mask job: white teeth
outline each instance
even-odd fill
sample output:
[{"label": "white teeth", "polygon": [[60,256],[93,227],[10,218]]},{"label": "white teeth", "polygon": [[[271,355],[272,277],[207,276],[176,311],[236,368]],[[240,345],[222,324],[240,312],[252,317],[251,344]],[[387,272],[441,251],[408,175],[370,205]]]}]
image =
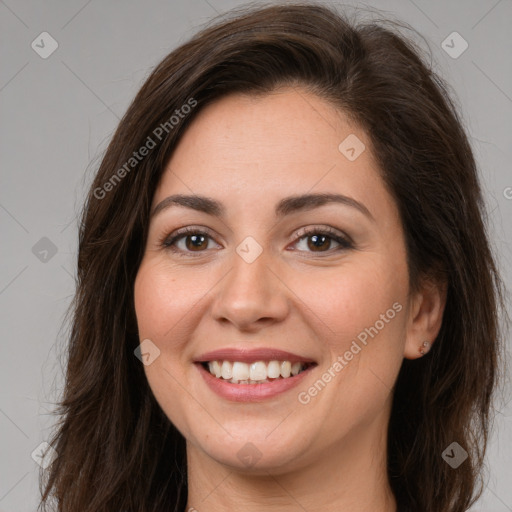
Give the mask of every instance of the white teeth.
[{"label": "white teeth", "polygon": [[250,375],[249,370],[249,366],[247,363],[239,362],[235,362],[233,363],[232,372],[232,377],[235,381],[239,381],[248,380]]},{"label": "white teeth", "polygon": [[221,377],[221,369],[220,365],[218,361],[214,361],[208,363],[210,373],[211,373],[217,377],[217,378]]},{"label": "white teeth", "polygon": [[232,369],[232,365],[229,361],[225,361],[222,363],[221,370],[221,375],[223,379],[227,380],[231,379],[233,375]]},{"label": "white teeth", "polygon": [[290,376],[291,372],[291,363],[288,361],[284,361],[282,362],[281,363],[281,375],[283,378],[287,378]]},{"label": "white teeth", "polygon": [[274,360],[267,362],[259,361],[248,364],[243,362],[217,361],[212,361],[208,362],[208,367],[211,374],[218,378],[220,378],[234,384],[258,384],[281,378],[288,378],[299,374],[306,368],[306,364],[299,362],[281,361]]},{"label": "white teeth", "polygon": [[280,363],[277,361],[270,361],[268,365],[267,370],[268,378],[278,378],[280,375]]},{"label": "white teeth", "polygon": [[259,362],[255,362],[251,363],[250,368],[250,379],[254,381],[258,381],[263,380],[267,378],[267,368],[265,363],[260,361]]},{"label": "white teeth", "polygon": [[294,376],[298,374],[300,372],[301,368],[301,364],[300,362],[296,362],[291,365],[291,374]]}]

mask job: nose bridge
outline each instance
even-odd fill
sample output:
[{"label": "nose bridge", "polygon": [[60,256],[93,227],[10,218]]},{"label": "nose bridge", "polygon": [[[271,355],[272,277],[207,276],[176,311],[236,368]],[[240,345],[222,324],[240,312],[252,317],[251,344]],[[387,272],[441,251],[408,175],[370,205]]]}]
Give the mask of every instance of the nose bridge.
[{"label": "nose bridge", "polygon": [[268,251],[263,249],[255,240],[248,237],[237,246],[230,259],[231,269],[222,281],[216,299],[213,313],[216,319],[225,319],[241,327],[249,325],[261,319],[281,320],[287,311],[287,300],[285,289],[280,283],[273,270]]}]

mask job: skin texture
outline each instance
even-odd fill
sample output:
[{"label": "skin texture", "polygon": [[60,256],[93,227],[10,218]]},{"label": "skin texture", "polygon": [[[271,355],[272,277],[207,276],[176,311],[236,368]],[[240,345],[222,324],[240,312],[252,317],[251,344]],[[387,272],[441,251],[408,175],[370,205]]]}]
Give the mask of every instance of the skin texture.
[{"label": "skin texture", "polygon": [[[135,303],[140,339],[149,339],[160,349],[160,356],[145,369],[150,387],[163,410],[186,438],[189,478],[189,505],[200,512],[237,510],[260,511],[263,503],[266,510],[395,511],[397,507],[386,476],[386,440],[393,386],[404,358],[417,359],[422,341],[433,341],[440,328],[445,298],[443,288],[426,282],[420,293],[410,295],[403,233],[396,204],[386,189],[372,155],[368,135],[322,99],[300,88],[283,88],[265,96],[230,95],[204,108],[186,131],[172,157],[155,194],[152,207],[171,194],[198,194],[217,199],[227,208],[223,220],[182,206],[173,206],[152,217],[145,254],[135,282]],[[193,361],[203,352],[221,348],[277,348],[314,359],[318,364],[298,386],[269,400],[238,404],[215,395],[205,383]],[[362,202],[374,218],[369,218],[354,207],[334,203],[276,218],[273,211],[280,198],[307,193],[340,193]],[[298,393],[306,391],[344,354],[364,329],[375,325],[397,302],[402,307],[361,349],[307,404],[298,402]],[[185,226],[209,228],[212,234],[197,250],[186,235],[174,244],[183,257],[158,243]],[[334,239],[317,250],[311,240],[316,228],[330,228],[353,239],[355,248],[342,248]],[[350,134],[355,134],[367,148],[352,162],[337,147]],[[248,264],[235,249],[249,235],[264,249],[256,260]],[[250,468],[236,454],[250,441],[261,458]],[[306,237],[299,230],[305,226],[313,230]]]}]

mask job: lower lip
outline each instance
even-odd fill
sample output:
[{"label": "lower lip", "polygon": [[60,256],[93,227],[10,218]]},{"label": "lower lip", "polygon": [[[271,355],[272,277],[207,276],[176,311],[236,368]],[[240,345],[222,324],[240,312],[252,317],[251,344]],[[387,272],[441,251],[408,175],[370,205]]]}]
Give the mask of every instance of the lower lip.
[{"label": "lower lip", "polygon": [[234,384],[214,376],[199,363],[196,363],[200,373],[210,389],[220,396],[231,401],[242,402],[259,401],[273,397],[285,392],[298,385],[309,373],[315,366],[311,366],[297,375],[291,377],[258,384]]}]

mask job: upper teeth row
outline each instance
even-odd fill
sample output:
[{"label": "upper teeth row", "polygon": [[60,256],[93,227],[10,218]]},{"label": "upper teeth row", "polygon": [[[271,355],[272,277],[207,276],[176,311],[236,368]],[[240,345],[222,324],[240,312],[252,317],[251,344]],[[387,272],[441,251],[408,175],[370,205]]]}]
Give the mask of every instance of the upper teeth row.
[{"label": "upper teeth row", "polygon": [[208,363],[210,373],[218,378],[237,382],[244,381],[261,381],[266,382],[268,377],[274,379],[281,377],[286,378],[299,373],[305,368],[305,364],[300,362],[291,363],[290,361],[274,361],[267,362],[260,361],[251,363],[223,361],[212,361]]}]

